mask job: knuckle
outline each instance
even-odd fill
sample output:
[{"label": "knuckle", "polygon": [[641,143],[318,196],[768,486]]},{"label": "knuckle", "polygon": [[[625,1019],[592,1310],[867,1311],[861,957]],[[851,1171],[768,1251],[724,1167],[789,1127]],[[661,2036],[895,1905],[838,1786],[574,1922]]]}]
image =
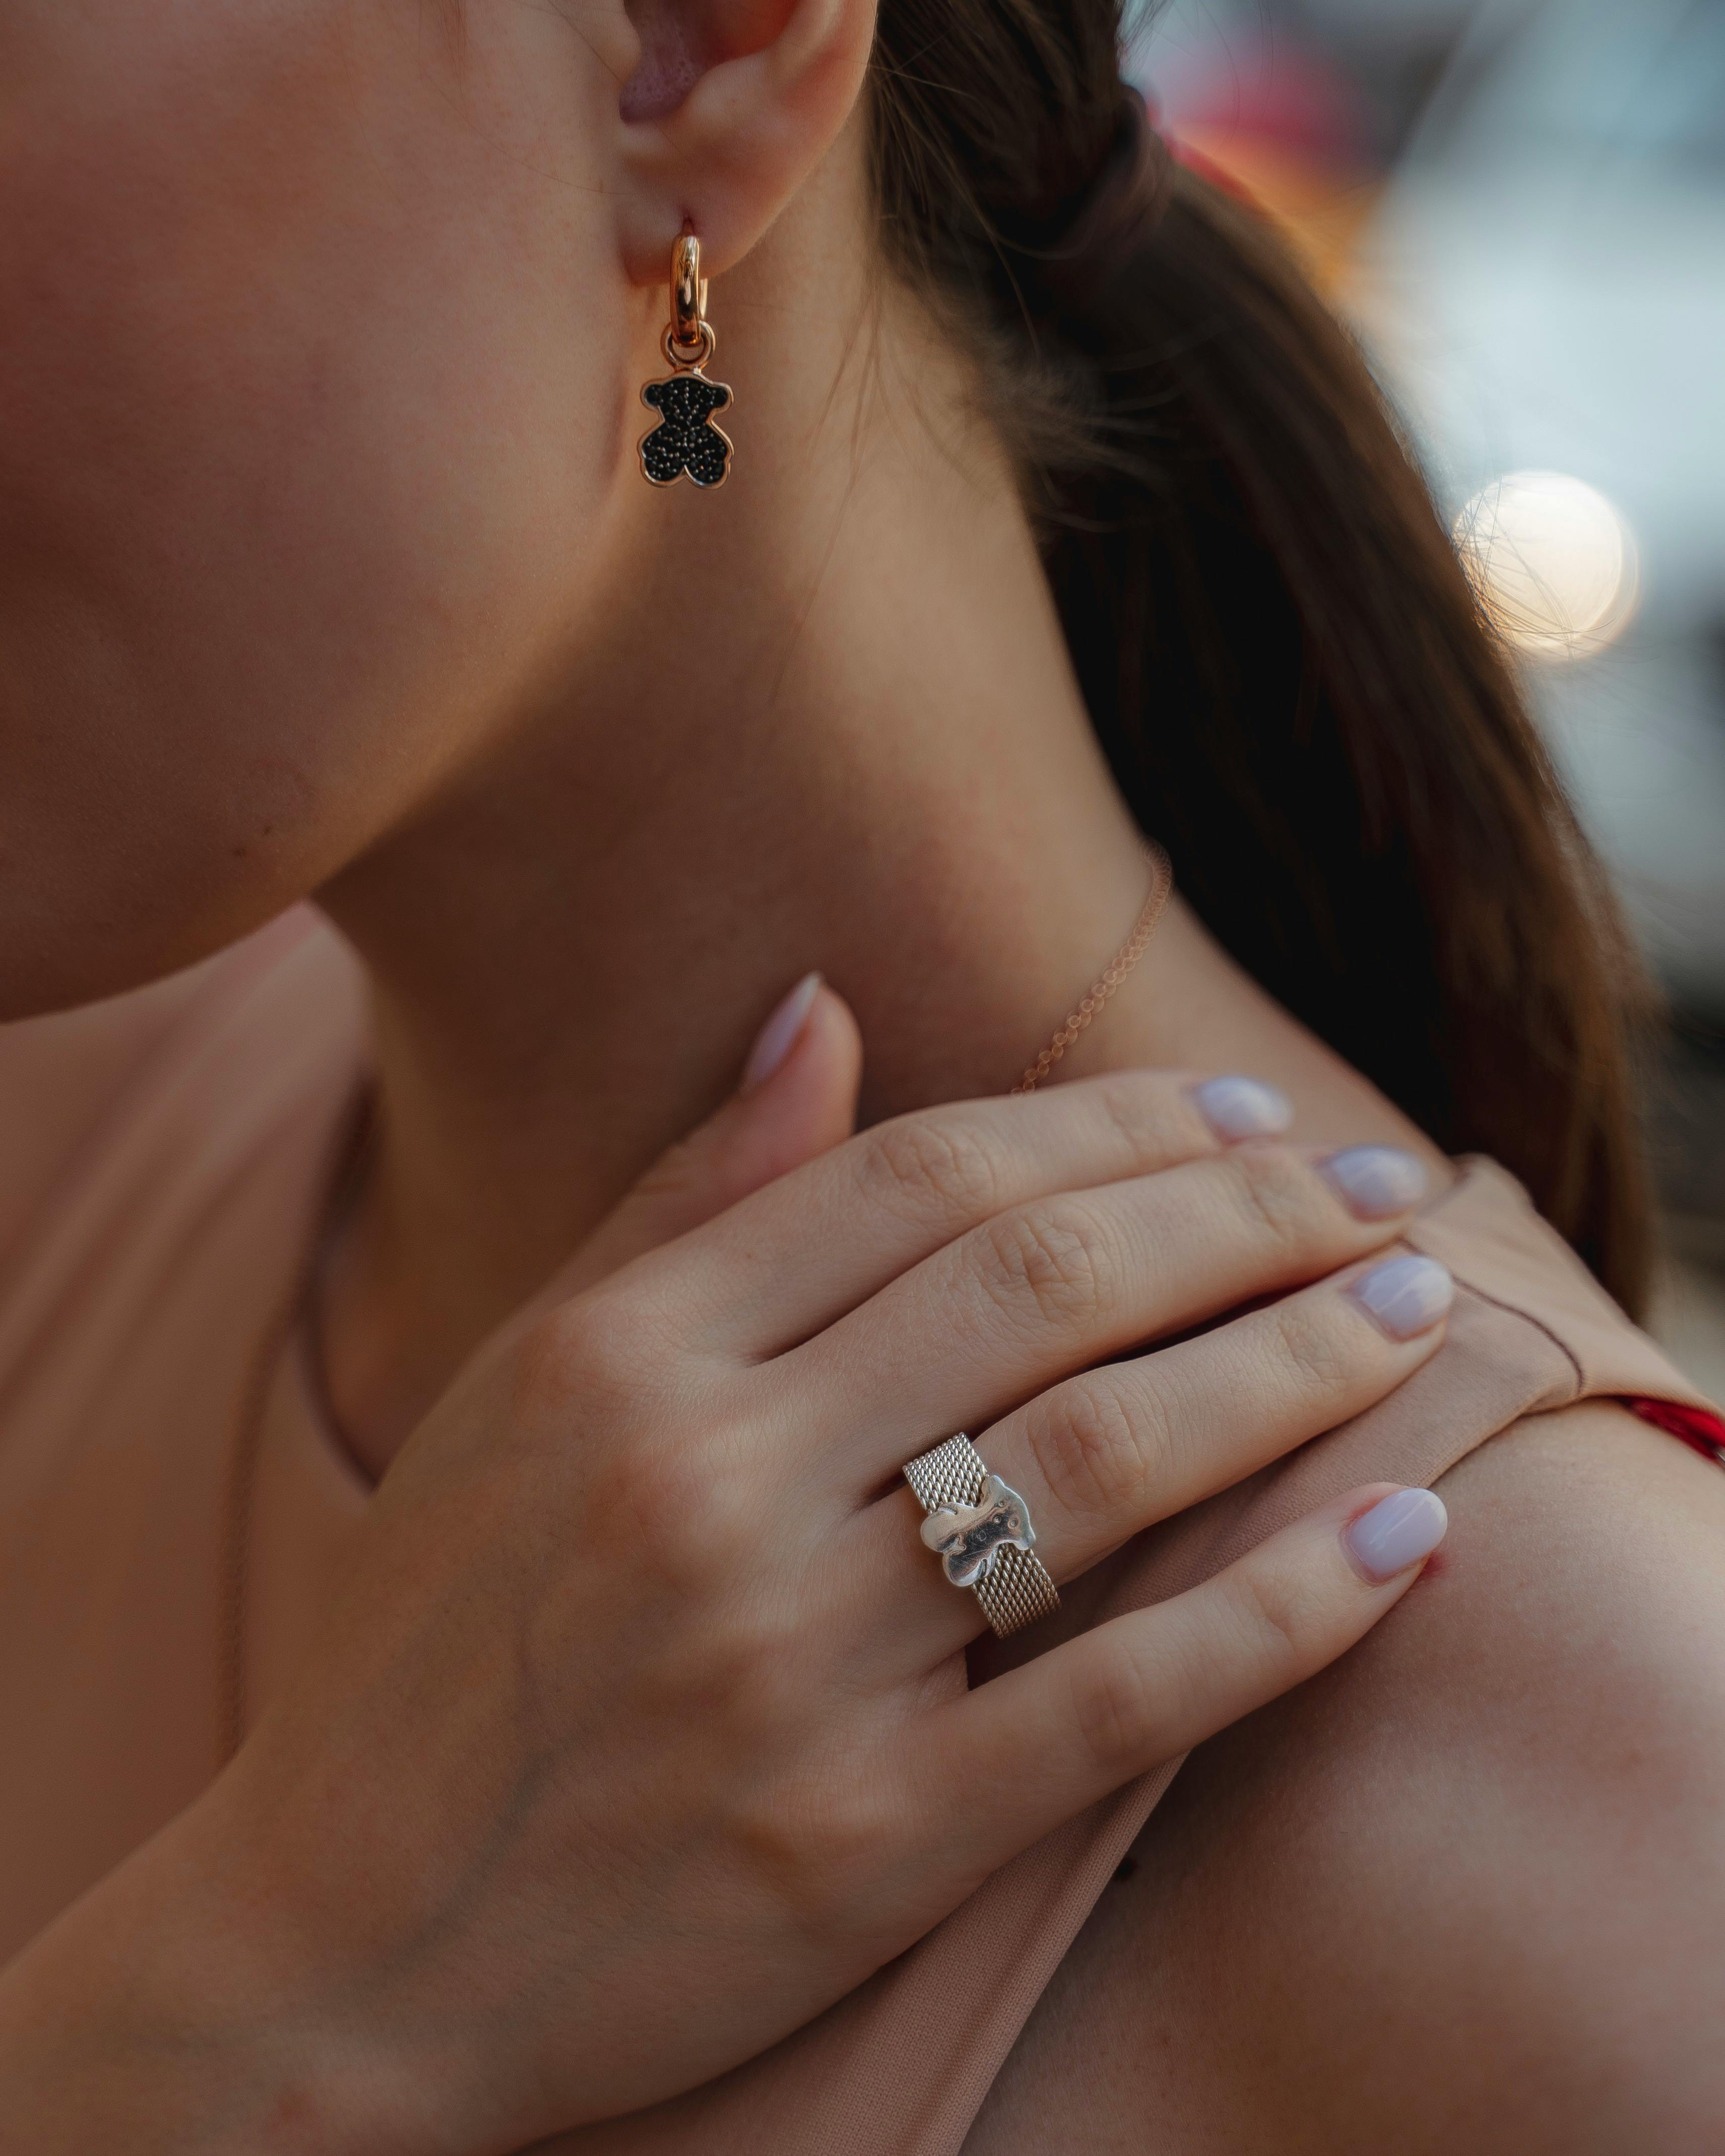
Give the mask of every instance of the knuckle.
[{"label": "knuckle", "polygon": [[977,1125],[954,1116],[920,1115],[899,1118],[870,1132],[860,1147],[860,1178],[865,1198],[889,1204],[897,1213],[943,1220],[983,1217],[997,1209],[1004,1178],[995,1149]]},{"label": "knuckle", "polygon": [[1157,1696],[1147,1667],[1138,1654],[1123,1640],[1111,1640],[1090,1661],[1075,1690],[1074,1711],[1079,1740],[1090,1760],[1103,1774],[1123,1776],[1143,1763],[1152,1749],[1158,1717]]},{"label": "knuckle", "polygon": [[980,1229],[976,1247],[978,1270],[983,1287],[998,1305],[1019,1321],[1076,1337],[1089,1334],[1110,1304],[1116,1264],[1109,1238],[1092,1210],[1069,1199],[999,1215]]},{"label": "knuckle", "polygon": [[1056,1502],[1072,1516],[1137,1517],[1146,1509],[1168,1450],[1167,1433],[1154,1407],[1135,1412],[1106,1378],[1077,1380],[1045,1397],[1026,1411],[1026,1438],[1040,1476]]},{"label": "knuckle", "polygon": [[1248,1659],[1254,1667],[1270,1673],[1278,1683],[1291,1683],[1316,1664],[1315,1645],[1321,1634],[1322,1597],[1311,1581],[1284,1568],[1266,1569],[1250,1566],[1241,1568],[1228,1583],[1230,1606]]},{"label": "knuckle", "polygon": [[1106,1074],[1091,1081],[1101,1113],[1122,1142],[1127,1158],[1141,1173],[1180,1161],[1217,1152],[1217,1141],[1188,1096],[1185,1082],[1159,1072],[1124,1071]]},{"label": "knuckle", "polygon": [[705,1607],[703,1662],[714,1674],[715,1691],[741,1683],[747,1669],[759,1667],[765,1657],[757,1628],[737,1615],[732,1598],[747,1580],[752,1543],[759,1535],[756,1509],[741,1477],[704,1450],[699,1455],[676,1440],[636,1441],[618,1449],[588,1479],[585,1525],[589,1533],[644,1577],[670,1602]]},{"label": "knuckle", "polygon": [[835,1912],[863,1903],[896,1846],[895,1823],[878,1783],[869,1775],[813,1767],[779,1779],[740,1807],[732,1827],[736,1840],[762,1887],[798,1922],[824,1929],[830,1928]]},{"label": "knuckle", "polygon": [[1281,1389],[1322,1401],[1344,1391],[1358,1373],[1364,1340],[1353,1344],[1353,1350],[1333,1326],[1327,1325],[1311,1298],[1301,1296],[1276,1306],[1269,1314]]},{"label": "knuckle", "polygon": [[569,1460],[582,1491],[582,1538],[644,1570],[672,1599],[697,1599],[710,1604],[748,1578],[770,1503],[764,1503],[758,1462],[758,1427],[747,1390],[679,1388],[673,1377],[660,1377],[645,1392],[638,1370],[620,1379],[620,1400],[608,1410],[595,1410],[593,1395],[578,1382],[571,1411],[554,1418],[549,1443]]},{"label": "knuckle", "polygon": [[1246,1227],[1255,1241],[1266,1242],[1277,1253],[1291,1255],[1302,1251],[1312,1243],[1319,1217],[1309,1175],[1294,1154],[1286,1147],[1271,1144],[1244,1147],[1224,1157],[1222,1166]]},{"label": "knuckle", "polygon": [[703,1624],[699,1652],[700,1692],[710,1708],[721,1712],[737,1731],[748,1751],[780,1730],[797,1728],[807,1717],[806,1638],[787,1600],[754,1591],[746,1566],[747,1551],[732,1551],[739,1563],[726,1571],[730,1593]]},{"label": "knuckle", "polygon": [[[603,1461],[592,1462],[588,1476],[587,1528],[588,1534],[637,1558],[649,1550],[665,1558],[666,1569],[675,1570],[694,1538],[686,1527],[697,1493],[686,1458],[675,1445],[659,1444],[631,1432],[626,1440],[613,1446]],[[723,1502],[709,1481],[698,1494],[711,1521],[721,1512]]]},{"label": "knuckle", "polygon": [[584,1388],[591,1371],[608,1360],[608,1350],[595,1336],[594,1322],[583,1299],[558,1306],[535,1322],[519,1342],[514,1358],[518,1394],[529,1409],[538,1404],[553,1413],[567,1409]]},{"label": "knuckle", "polygon": [[537,1318],[521,1341],[516,1352],[519,1380],[526,1399],[553,1412],[570,1412],[578,1404],[589,1409],[624,1402],[639,1404],[648,1389],[653,1370],[660,1365],[652,1314],[638,1292],[608,1281]]}]

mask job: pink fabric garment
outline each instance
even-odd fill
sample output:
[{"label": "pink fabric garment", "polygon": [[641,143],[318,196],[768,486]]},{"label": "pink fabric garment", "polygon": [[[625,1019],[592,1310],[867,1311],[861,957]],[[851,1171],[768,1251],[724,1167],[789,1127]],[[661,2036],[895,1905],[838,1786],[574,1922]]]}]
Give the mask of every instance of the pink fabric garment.
[{"label": "pink fabric garment", "polygon": [[[8,1953],[206,1787],[221,1757],[223,1516],[236,1423],[264,1337],[294,1281],[323,1191],[326,1160],[362,1065],[364,1007],[358,968],[311,916],[299,912],[188,973],[100,1008],[0,1029],[0,1725],[8,1738],[0,1777],[0,1954]],[[308,1619],[320,1588],[311,1537],[302,1589]]]},{"label": "pink fabric garment", "polygon": [[[275,1689],[316,1623],[331,1568],[367,1500],[365,1483],[320,1422],[284,1326],[365,1064],[364,1000],[358,968],[316,916],[300,910],[192,973],[98,1009],[0,1030],[0,1706],[10,1754],[0,1778],[0,1953],[11,1951],[202,1789],[222,1757],[224,1526],[239,1423],[256,1403],[263,1415],[245,1553],[245,1700],[253,1712]],[[554,2144],[584,2156],[639,2152],[821,2151],[821,2156],[952,2156],[1049,1977],[1178,1766],[1178,1762],[1065,1825],[1001,1871],[918,1946],[773,2051],[684,2099]],[[1708,1405],[1611,1304],[1502,1169],[1473,1160],[1407,1238],[1449,1265],[1461,1284],[1446,1345],[1389,1400],[1250,1481],[1138,1539],[1112,1562],[1107,1614],[1180,1591],[1332,1494],[1373,1478],[1425,1484],[1515,1420],[1592,1396],[1634,1396],[1672,1414],[1705,1414]]]}]

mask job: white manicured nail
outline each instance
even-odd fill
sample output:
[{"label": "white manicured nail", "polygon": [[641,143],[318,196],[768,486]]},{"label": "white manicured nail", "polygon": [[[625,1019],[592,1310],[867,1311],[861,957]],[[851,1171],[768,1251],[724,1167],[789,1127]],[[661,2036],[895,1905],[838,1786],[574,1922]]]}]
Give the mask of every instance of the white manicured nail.
[{"label": "white manicured nail", "polygon": [[1412,1209],[1425,1194],[1429,1180],[1424,1166],[1414,1155],[1399,1148],[1378,1145],[1361,1145],[1335,1152],[1317,1164],[1321,1172],[1357,1217],[1369,1220],[1383,1219]]},{"label": "white manicured nail", "polygon": [[802,1033],[823,979],[819,972],[809,972],[792,988],[768,1019],[757,1038],[746,1064],[740,1091],[746,1094],[759,1088],[782,1067]]},{"label": "white manicured nail", "polygon": [[1224,1141],[1239,1142],[1252,1137],[1280,1136],[1290,1127],[1293,1115],[1291,1102],[1279,1089],[1245,1075],[1224,1074],[1192,1087],[1191,1098],[1214,1132]]},{"label": "white manicured nail", "polygon": [[1435,1260],[1417,1254],[1392,1257],[1352,1282],[1347,1291],[1390,1337],[1401,1342],[1410,1339],[1436,1324],[1450,1309],[1454,1297],[1454,1281],[1447,1269]]},{"label": "white manicured nail", "polygon": [[1447,1527],[1447,1510],[1435,1491],[1420,1488],[1404,1488],[1383,1499],[1354,1520],[1344,1532],[1343,1542],[1358,1568],[1375,1584],[1387,1581],[1430,1555],[1442,1540]]}]

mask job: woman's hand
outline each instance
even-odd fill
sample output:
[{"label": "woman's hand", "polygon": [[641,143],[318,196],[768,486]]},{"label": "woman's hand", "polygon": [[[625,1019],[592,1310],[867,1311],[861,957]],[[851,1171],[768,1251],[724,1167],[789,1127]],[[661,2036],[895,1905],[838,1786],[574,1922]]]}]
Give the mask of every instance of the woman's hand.
[{"label": "woman's hand", "polygon": [[[401,1453],[362,1529],[315,1651],[209,1794],[61,1923],[153,1938],[114,2038],[198,2081],[196,2112],[163,2106],[131,2146],[501,2152],[686,2088],[767,2046],[916,1940],[1016,1851],[1106,1792],[1181,1751],[1333,1660],[1399,1598],[1441,1528],[1441,1507],[1367,1489],[1296,1525],[1193,1593],[1077,1636],[969,1691],[963,1653],[984,1621],[923,1545],[902,1464],[961,1427],[1031,1508],[1041,1559],[1064,1582],[1140,1531],[1375,1402],[1435,1349],[1448,1277],[1425,1259],[1360,1263],[1395,1234],[1420,1179],[1403,1155],[1317,1163],[1280,1144],[1226,1145],[1187,1081],[1132,1073],[911,1116],[842,1143],[687,1234],[511,1328],[481,1355]],[[1194,1332],[1256,1298],[1284,1299]],[[53,1933],[38,1984],[54,1990]]]}]

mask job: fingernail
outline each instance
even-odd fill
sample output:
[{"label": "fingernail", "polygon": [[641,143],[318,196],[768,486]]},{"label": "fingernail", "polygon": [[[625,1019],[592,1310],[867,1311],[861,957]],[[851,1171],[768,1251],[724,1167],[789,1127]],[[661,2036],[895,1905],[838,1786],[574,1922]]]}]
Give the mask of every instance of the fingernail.
[{"label": "fingernail", "polygon": [[1424,1488],[1404,1488],[1383,1499],[1354,1520],[1343,1532],[1343,1545],[1358,1568],[1374,1584],[1387,1581],[1430,1555],[1443,1539],[1447,1527],[1447,1510],[1435,1492]]},{"label": "fingernail", "polygon": [[1435,1325],[1450,1309],[1454,1296],[1454,1280],[1446,1268],[1437,1261],[1420,1255],[1395,1255],[1350,1283],[1348,1291],[1392,1339],[1409,1340]]},{"label": "fingernail", "polygon": [[1410,1209],[1426,1192],[1428,1179],[1424,1165],[1409,1152],[1387,1146],[1360,1145],[1332,1154],[1317,1165],[1355,1216],[1368,1220],[1385,1219]]},{"label": "fingernail", "polygon": [[803,1030],[823,978],[819,972],[811,972],[800,979],[768,1017],[757,1038],[745,1065],[740,1091],[746,1094],[759,1088],[783,1065]]},{"label": "fingernail", "polygon": [[1278,1136],[1289,1129],[1293,1116],[1292,1104],[1279,1089],[1242,1075],[1225,1075],[1206,1081],[1191,1089],[1191,1098],[1214,1132],[1225,1141],[1236,1142],[1255,1137]]}]

